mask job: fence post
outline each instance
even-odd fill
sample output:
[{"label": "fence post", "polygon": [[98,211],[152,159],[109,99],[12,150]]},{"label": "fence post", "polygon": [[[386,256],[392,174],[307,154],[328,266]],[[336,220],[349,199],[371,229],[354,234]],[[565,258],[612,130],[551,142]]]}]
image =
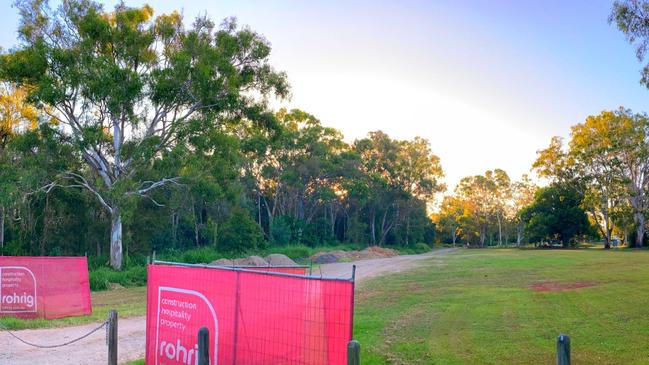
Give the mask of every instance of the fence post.
[{"label": "fence post", "polygon": [[571,361],[570,336],[562,334],[557,338],[557,365],[571,365]]},{"label": "fence post", "polygon": [[205,327],[201,327],[198,333],[198,365],[210,365],[209,358],[209,330]]},{"label": "fence post", "polygon": [[353,340],[348,343],[347,350],[347,365],[360,365],[360,344],[357,340]]},{"label": "fence post", "polygon": [[117,365],[118,345],[118,318],[117,311],[113,310],[109,310],[108,327],[108,365]]}]

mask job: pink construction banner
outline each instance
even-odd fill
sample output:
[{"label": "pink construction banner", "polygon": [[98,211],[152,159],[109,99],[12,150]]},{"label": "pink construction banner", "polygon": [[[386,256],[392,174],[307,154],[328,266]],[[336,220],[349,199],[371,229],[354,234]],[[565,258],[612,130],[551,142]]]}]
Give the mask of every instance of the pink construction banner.
[{"label": "pink construction banner", "polygon": [[92,310],[86,257],[31,257],[1,256],[0,261],[0,316],[14,316],[22,318],[39,318],[52,319],[73,316],[90,315]]},{"label": "pink construction banner", "polygon": [[346,363],[346,347],[352,336],[354,280],[318,278],[288,273],[193,265],[154,264],[148,267],[147,303],[146,364],[154,365],[197,364],[197,335],[200,328],[205,326],[210,332],[210,364],[215,365],[265,365],[282,364],[341,365]]}]

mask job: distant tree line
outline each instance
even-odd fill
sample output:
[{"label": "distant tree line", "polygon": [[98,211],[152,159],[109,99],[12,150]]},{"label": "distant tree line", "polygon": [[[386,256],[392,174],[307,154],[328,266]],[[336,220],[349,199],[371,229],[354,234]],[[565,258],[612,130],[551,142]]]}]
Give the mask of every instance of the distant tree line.
[{"label": "distant tree line", "polygon": [[438,237],[441,241],[456,244],[461,243],[479,247],[514,244],[521,245],[525,241],[525,222],[521,220],[519,213],[524,208],[532,203],[537,187],[526,174],[520,180],[513,182],[505,171],[500,169],[487,171],[482,175],[469,176],[462,179],[452,195],[445,196],[442,200],[438,212],[433,215],[438,231]]},{"label": "distant tree line", "polygon": [[525,177],[519,182],[511,183],[506,173],[501,170],[488,171],[483,175],[464,178],[457,187],[454,195],[443,199],[436,221],[444,239],[452,243],[460,239],[467,243],[479,246],[514,242],[519,245],[524,242],[558,242],[566,245],[594,238],[601,238],[607,248],[616,239],[631,246],[642,247],[646,239],[646,218],[649,214],[649,118],[644,114],[622,108],[595,115],[572,127],[568,143],[555,136],[548,147],[539,151],[533,169],[549,182],[549,186],[538,189]]}]

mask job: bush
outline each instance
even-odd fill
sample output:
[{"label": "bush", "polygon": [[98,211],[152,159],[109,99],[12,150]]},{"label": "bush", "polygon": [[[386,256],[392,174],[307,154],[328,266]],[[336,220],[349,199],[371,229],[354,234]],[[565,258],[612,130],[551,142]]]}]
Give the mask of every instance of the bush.
[{"label": "bush", "polygon": [[413,248],[416,253],[425,253],[431,251],[431,247],[428,245],[424,243],[416,243]]},{"label": "bush", "polygon": [[29,255],[29,252],[21,245],[19,241],[9,241],[9,242],[5,244],[2,250],[2,255],[13,256],[25,256]]},{"label": "bush", "polygon": [[129,255],[125,255],[125,259],[124,266],[126,268],[134,266],[145,266],[147,263],[147,256],[139,254],[127,254]]},{"label": "bush", "polygon": [[270,240],[272,244],[277,245],[285,245],[291,242],[292,238],[292,229],[291,218],[287,216],[279,216],[275,218],[270,226]]},{"label": "bush", "polygon": [[147,270],[145,266],[133,266],[122,271],[115,271],[105,266],[89,272],[89,281],[91,290],[96,291],[107,290],[109,287],[109,283],[115,283],[125,287],[142,286],[146,284],[146,280]]},{"label": "bush", "polygon": [[238,210],[233,212],[229,219],[224,224],[219,239],[218,248],[224,252],[241,253],[262,248],[264,242],[262,233],[260,228],[247,212],[242,210]]},{"label": "bush", "polygon": [[289,246],[278,247],[274,247],[267,250],[266,254],[276,253],[285,255],[292,259],[308,258],[314,253],[313,249],[307,246],[303,245],[287,245]]},{"label": "bush", "polygon": [[87,259],[88,265],[88,269],[91,271],[107,266],[109,263],[109,257],[105,255],[101,255],[103,256],[88,256]]},{"label": "bush", "polygon": [[179,262],[189,263],[194,264],[198,264],[202,263],[207,264],[222,257],[215,249],[207,247],[202,248],[192,249],[182,253]]}]

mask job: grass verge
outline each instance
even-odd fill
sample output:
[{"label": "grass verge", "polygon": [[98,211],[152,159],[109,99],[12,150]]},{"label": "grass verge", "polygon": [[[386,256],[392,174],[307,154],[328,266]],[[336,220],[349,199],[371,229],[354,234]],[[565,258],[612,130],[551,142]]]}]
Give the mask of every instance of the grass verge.
[{"label": "grass verge", "polygon": [[43,328],[60,327],[83,324],[93,322],[98,322],[107,319],[109,310],[113,309],[117,310],[120,318],[124,318],[144,315],[146,311],[146,287],[136,287],[110,291],[96,292],[92,292],[92,302],[93,312],[91,316],[70,317],[52,320],[38,319],[29,320],[10,317],[4,317],[0,318],[0,324],[5,327],[11,330],[34,328]]},{"label": "grass verge", "polygon": [[[561,250],[486,250],[463,250],[458,253],[431,259],[425,267],[414,271],[375,279],[360,286],[357,296],[355,323],[355,336],[361,343],[363,364],[549,364],[555,362],[555,337],[564,332],[571,336],[573,362],[583,364],[649,364],[649,352],[645,344],[649,341],[649,308],[647,301],[649,290],[649,251]],[[529,289],[528,285],[548,282],[568,284],[587,282],[594,286],[570,290],[539,292]]]}]

